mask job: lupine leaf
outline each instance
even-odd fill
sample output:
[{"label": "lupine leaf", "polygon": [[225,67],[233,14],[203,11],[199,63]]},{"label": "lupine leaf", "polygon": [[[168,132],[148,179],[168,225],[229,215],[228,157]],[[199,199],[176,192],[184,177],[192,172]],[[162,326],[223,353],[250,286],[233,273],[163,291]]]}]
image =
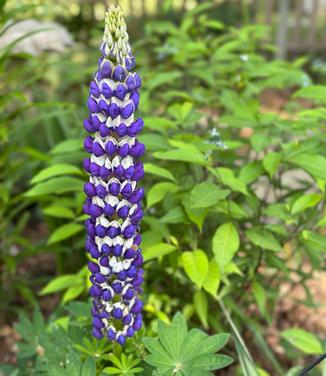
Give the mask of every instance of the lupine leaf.
[{"label": "lupine leaf", "polygon": [[92,357],[90,357],[85,360],[85,361],[82,368],[81,376],[86,376],[95,375],[96,373],[96,363],[94,358]]},{"label": "lupine leaf", "polygon": [[205,333],[197,329],[187,330],[185,319],[181,314],[176,314],[170,326],[159,321],[158,326],[158,338],[144,338],[143,342],[150,354],[145,357],[145,361],[157,368],[157,375],[164,375],[197,376],[211,375],[210,371],[225,367],[231,363],[232,359],[224,355],[220,355],[214,354],[227,342],[228,336],[223,334],[210,337]]}]

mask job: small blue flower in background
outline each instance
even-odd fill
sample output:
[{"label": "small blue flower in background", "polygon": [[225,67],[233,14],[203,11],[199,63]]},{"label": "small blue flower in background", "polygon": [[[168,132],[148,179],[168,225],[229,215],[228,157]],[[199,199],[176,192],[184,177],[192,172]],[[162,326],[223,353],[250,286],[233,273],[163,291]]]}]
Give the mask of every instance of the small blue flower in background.
[{"label": "small blue flower in background", "polygon": [[143,280],[143,259],[140,248],[141,236],[139,232],[139,224],[143,216],[141,202],[145,191],[138,185],[144,174],[143,165],[139,158],[145,153],[145,146],[135,138],[143,127],[143,119],[133,116],[139,105],[139,91],[141,80],[137,73],[131,72],[135,66],[135,60],[130,46],[122,9],[115,4],[106,14],[103,42],[100,49],[101,53],[94,79],[90,84],[90,94],[88,101],[89,116],[84,122],[85,129],[91,134],[85,138],[84,145],[86,151],[90,153],[90,158],[84,159],[84,168],[91,176],[83,188],[87,196],[84,206],[84,212],[90,216],[86,223],[87,234],[86,247],[93,260],[89,262],[92,285],[89,292],[93,299],[93,335],[99,339],[105,337],[122,345],[131,336],[142,327],[142,303],[139,297]]}]

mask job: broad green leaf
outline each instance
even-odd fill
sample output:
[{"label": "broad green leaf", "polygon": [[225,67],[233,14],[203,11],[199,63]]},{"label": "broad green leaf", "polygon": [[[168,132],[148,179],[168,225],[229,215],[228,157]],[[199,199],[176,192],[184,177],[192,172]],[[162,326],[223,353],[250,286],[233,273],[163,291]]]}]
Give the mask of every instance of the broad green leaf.
[{"label": "broad green leaf", "polygon": [[158,183],[153,186],[152,186],[147,195],[147,206],[150,207],[164,199],[165,195],[168,193],[173,193],[178,192],[179,188],[176,184],[172,183],[164,182],[162,183]]},{"label": "broad green leaf", "polygon": [[322,120],[322,121],[326,119],[326,108],[322,107],[317,107],[319,108],[312,108],[301,111],[298,114],[299,117],[305,119],[305,118],[309,119],[318,120],[318,121]]},{"label": "broad green leaf", "polygon": [[175,150],[171,150],[162,152],[156,152],[153,154],[155,158],[165,160],[169,160],[185,162],[192,163],[200,165],[205,166],[209,163],[208,162],[203,154],[199,152],[191,151],[192,152],[182,149],[173,149]]},{"label": "broad green leaf", "polygon": [[252,183],[253,182],[264,173],[264,170],[261,162],[259,161],[253,161],[255,162],[250,162],[245,165],[245,166],[241,168],[239,176],[239,179],[245,183],[247,185]]},{"label": "broad green leaf", "polygon": [[250,137],[250,142],[255,151],[259,153],[260,152],[266,148],[269,145],[270,141],[269,137],[265,134],[259,133],[254,133],[253,136]]},{"label": "broad green leaf", "polygon": [[222,271],[226,265],[229,264],[235,254],[239,248],[240,242],[239,236],[236,228],[230,221],[220,226],[216,231],[213,237],[212,243],[213,251],[216,260]]},{"label": "broad green leaf", "polygon": [[241,276],[243,276],[243,274],[242,272],[236,264],[232,262],[230,262],[230,263],[226,265],[224,269],[224,273],[225,275],[232,274],[237,274]]},{"label": "broad green leaf", "polygon": [[185,120],[187,118],[191,111],[193,107],[193,103],[188,101],[187,101],[182,104],[180,114],[181,120]]},{"label": "broad green leaf", "polygon": [[304,330],[299,328],[293,328],[285,330],[280,335],[289,342],[295,347],[307,354],[323,354],[323,348],[321,343],[319,339],[315,335]]},{"label": "broad green leaf", "polygon": [[71,237],[80,232],[84,230],[84,226],[79,224],[73,223],[68,223],[57,228],[51,235],[47,243],[48,245],[53,244],[61,241]]},{"label": "broad green leaf", "polygon": [[184,207],[186,213],[190,220],[196,224],[201,232],[204,221],[209,209],[207,208],[195,208],[197,209],[192,208],[191,203],[191,197],[190,193],[189,193],[182,195],[182,203]]},{"label": "broad green leaf", "polygon": [[79,285],[75,285],[68,288],[64,295],[62,299],[62,302],[65,303],[67,302],[75,299],[82,294],[85,290],[85,284],[81,284]]},{"label": "broad green leaf", "polygon": [[51,194],[59,194],[67,192],[78,191],[82,192],[83,183],[81,180],[71,177],[57,177],[59,178],[54,178],[45,182],[37,184],[26,192],[24,196],[31,197],[36,197]]},{"label": "broad green leaf", "polygon": [[82,150],[83,147],[81,139],[67,139],[69,140],[65,140],[56,145],[50,152],[52,154],[59,154],[75,152],[81,150]]},{"label": "broad green leaf", "polygon": [[230,191],[221,189],[216,185],[212,183],[208,182],[202,182],[204,183],[197,184],[192,190],[190,195],[190,199],[191,209],[206,208],[215,205],[219,201],[223,199],[228,195]]},{"label": "broad green leaf", "polygon": [[271,177],[274,175],[282,159],[282,155],[280,153],[272,152],[268,152],[266,156],[264,158],[262,162],[264,167],[266,171],[269,175]]},{"label": "broad green leaf", "polygon": [[157,218],[148,214],[148,215],[144,217],[143,221],[147,224],[153,232],[155,234],[164,238],[168,238],[170,234],[169,228],[168,228],[166,224],[164,224]]},{"label": "broad green leaf", "polygon": [[182,263],[185,270],[190,279],[200,288],[203,286],[203,283],[207,275],[209,265],[207,257],[205,253],[201,250],[194,250],[196,251],[182,252]]},{"label": "broad green leaf", "polygon": [[220,211],[224,213],[225,215],[229,216],[234,219],[244,219],[248,218],[251,214],[246,210],[235,202],[235,201],[228,200],[224,200],[219,202],[218,206],[214,209],[220,212]]},{"label": "broad green leaf", "polygon": [[151,91],[158,87],[162,85],[165,85],[171,82],[171,81],[175,81],[176,79],[180,78],[181,74],[181,72],[177,71],[168,71],[170,72],[165,72],[155,73],[151,79],[147,80],[147,84],[146,89],[150,90]]},{"label": "broad green leaf", "polygon": [[40,291],[40,295],[44,295],[52,293],[59,291],[63,289],[70,288],[71,286],[82,285],[84,286],[84,279],[81,277],[77,275],[63,275],[65,276],[60,276],[55,278],[50,282]]},{"label": "broad green leaf", "polygon": [[169,150],[171,148],[166,137],[164,136],[159,135],[151,133],[147,133],[139,136],[139,141],[140,141],[146,145],[146,150],[151,151],[165,150]]},{"label": "broad green leaf", "polygon": [[287,207],[285,204],[279,204],[275,203],[277,204],[271,204],[266,207],[263,211],[264,214],[270,217],[274,217],[280,219],[284,221],[287,221],[290,217]]},{"label": "broad green leaf", "polygon": [[200,290],[196,291],[193,298],[194,302],[195,310],[204,328],[207,329],[208,327],[208,306],[207,297],[204,291]]},{"label": "broad green leaf", "polygon": [[177,140],[169,140],[169,144],[175,148],[182,149],[186,152],[199,152],[199,150],[196,146],[191,143]]},{"label": "broad green leaf", "polygon": [[305,210],[310,207],[316,206],[323,197],[322,195],[318,194],[308,194],[298,198],[293,204],[291,209],[291,213],[293,214],[297,214]]},{"label": "broad green leaf", "polygon": [[326,86],[322,85],[313,85],[306,87],[302,88],[296,92],[295,91],[294,97],[298,97],[310,99],[317,101],[315,102],[326,104]]},{"label": "broad green leaf", "polygon": [[257,123],[256,113],[258,109],[258,101],[249,101],[242,98],[234,92],[230,91],[225,91],[222,96],[222,101],[228,109],[229,108],[234,115],[235,119],[237,118],[243,122],[242,126],[250,125],[251,127]]},{"label": "broad green leaf", "polygon": [[239,178],[236,178],[232,170],[228,168],[220,167],[215,169],[210,169],[211,172],[219,179],[221,183],[229,187],[234,191],[243,193],[244,195],[248,194],[246,186]]},{"label": "broad green leaf", "polygon": [[169,211],[160,219],[161,223],[173,223],[171,224],[180,223],[189,223],[189,222],[186,217],[182,208],[183,207],[177,206],[176,206]]},{"label": "broad green leaf", "polygon": [[169,119],[161,117],[145,117],[144,120],[145,125],[146,123],[146,128],[155,130],[161,133],[165,133],[168,129],[172,128],[176,128],[176,123],[172,121]]},{"label": "broad green leaf", "polygon": [[252,285],[253,290],[253,294],[254,296],[260,311],[264,316],[266,309],[266,297],[265,290],[260,283],[259,283],[255,280]]},{"label": "broad green leaf", "polygon": [[150,174],[165,178],[167,179],[175,182],[175,179],[171,172],[169,170],[150,163],[145,163],[144,166],[144,170],[146,174]]},{"label": "broad green leaf", "polygon": [[49,206],[44,209],[43,208],[43,213],[46,215],[59,218],[66,218],[71,219],[75,218],[75,216],[74,212],[70,209],[66,207],[57,205],[51,205],[53,206]]},{"label": "broad green leaf", "polygon": [[246,235],[252,243],[261,248],[273,251],[282,251],[282,247],[278,241],[271,232],[265,229],[259,228],[255,227],[257,228],[251,228],[246,231]]},{"label": "broad green leaf", "polygon": [[299,154],[287,159],[287,161],[291,163],[304,169],[305,170],[314,177],[326,181],[326,158],[320,155],[300,154]]},{"label": "broad green leaf", "polygon": [[307,246],[313,250],[321,252],[326,252],[326,237],[317,233],[311,231],[305,230],[302,233],[302,238]]},{"label": "broad green leaf", "polygon": [[152,246],[143,250],[144,261],[148,261],[148,260],[161,257],[170,253],[176,250],[178,248],[170,244],[163,243],[159,243]]},{"label": "broad green leaf", "polygon": [[220,279],[221,279],[220,275],[220,271],[218,265],[215,260],[211,260],[209,263],[208,271],[205,279],[203,283],[203,288],[212,295],[216,296],[220,283]]},{"label": "broad green leaf", "polygon": [[46,168],[42,170],[36,175],[34,177],[31,181],[32,184],[40,182],[58,175],[64,175],[73,174],[82,175],[82,173],[81,169],[73,165],[65,164],[56,164],[54,165]]}]

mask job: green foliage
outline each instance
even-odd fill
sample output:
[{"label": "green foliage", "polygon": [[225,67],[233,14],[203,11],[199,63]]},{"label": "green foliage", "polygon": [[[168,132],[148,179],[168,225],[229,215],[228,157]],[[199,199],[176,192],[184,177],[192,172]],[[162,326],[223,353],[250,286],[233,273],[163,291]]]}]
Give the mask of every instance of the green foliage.
[{"label": "green foliage", "polygon": [[213,375],[212,371],[226,367],[232,363],[232,359],[228,356],[215,353],[221,349],[227,343],[229,336],[226,334],[221,334],[210,336],[197,329],[187,330],[186,322],[181,314],[177,314],[170,325],[165,324],[159,320],[158,327],[158,338],[145,337],[143,341],[150,354],[145,357],[145,361],[151,365],[157,368],[157,376],[174,374],[179,376],[202,375]]},{"label": "green foliage", "polygon": [[294,346],[299,349],[305,353],[310,354],[323,354],[323,348],[321,343],[319,339],[314,335],[302,329],[296,328],[292,328],[286,330],[282,332],[282,337]]},{"label": "green foliage", "polygon": [[[91,374],[168,375],[178,366],[178,374],[207,375],[217,367],[229,364],[230,359],[214,353],[225,343],[227,335],[208,336],[198,329],[186,329],[185,317],[190,328],[200,327],[211,333],[231,331],[232,337],[226,352],[236,360],[229,368],[231,375],[281,375],[295,373],[299,355],[320,353],[322,349],[318,334],[302,332],[305,328],[287,329],[280,334],[285,355],[281,357],[267,344],[266,327],[279,322],[277,308],[283,283],[293,290],[300,286],[307,292],[301,303],[313,308],[317,306],[308,283],[323,266],[325,251],[325,138],[323,134],[325,122],[325,86],[314,84],[303,67],[303,58],[288,62],[269,59],[273,47],[267,41],[269,30],[261,24],[232,28],[215,19],[215,2],[204,2],[192,11],[177,15],[163,13],[170,8],[166,1],[162,9],[162,18],[147,18],[142,32],[139,20],[130,20],[132,34],[135,21],[137,33],[131,36],[143,85],[140,106],[146,126],[140,140],[146,144],[145,169],[145,216],[142,226],[145,281],[144,287],[146,351],[138,338],[129,341],[123,351],[106,342],[90,339],[89,304],[74,299],[86,300],[89,273],[85,268],[87,260],[84,247],[82,204],[84,200],[83,183],[87,177],[80,167],[85,154],[82,150],[82,120],[86,115],[87,84],[96,68],[100,25],[88,21],[92,10],[71,28],[78,43],[66,52],[39,55],[13,54],[11,46],[0,52],[0,99],[0,215],[2,282],[1,309],[4,319],[10,322],[22,308],[27,311],[45,296],[60,295],[60,303],[45,325],[38,312],[32,321],[22,314],[17,329],[21,334],[17,366],[9,368],[16,375],[49,373],[55,375]],[[42,5],[36,13],[29,7],[2,14],[1,25],[14,16],[17,20],[27,13],[36,16],[47,10]],[[265,104],[270,92],[291,94],[279,110]],[[50,257],[51,268],[42,270],[43,253]],[[176,311],[181,311],[170,326],[158,323],[159,319],[167,323]],[[36,258],[37,272],[29,264]],[[51,8],[55,16],[59,14],[56,8]]]}]

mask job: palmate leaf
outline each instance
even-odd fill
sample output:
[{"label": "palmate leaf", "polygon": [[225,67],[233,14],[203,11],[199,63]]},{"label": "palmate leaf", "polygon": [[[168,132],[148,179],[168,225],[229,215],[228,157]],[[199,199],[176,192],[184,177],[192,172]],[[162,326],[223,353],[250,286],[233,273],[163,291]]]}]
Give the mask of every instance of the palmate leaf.
[{"label": "palmate leaf", "polygon": [[160,321],[158,324],[158,338],[153,338],[147,337],[143,339],[144,344],[150,354],[145,357],[145,361],[149,364],[157,368],[157,375],[162,375],[197,376],[212,375],[211,371],[223,368],[232,363],[232,359],[226,355],[214,354],[218,351],[228,342],[229,335],[225,333],[210,336],[198,329],[193,329],[188,331],[185,319],[180,313],[177,313],[174,318],[170,326]]}]

